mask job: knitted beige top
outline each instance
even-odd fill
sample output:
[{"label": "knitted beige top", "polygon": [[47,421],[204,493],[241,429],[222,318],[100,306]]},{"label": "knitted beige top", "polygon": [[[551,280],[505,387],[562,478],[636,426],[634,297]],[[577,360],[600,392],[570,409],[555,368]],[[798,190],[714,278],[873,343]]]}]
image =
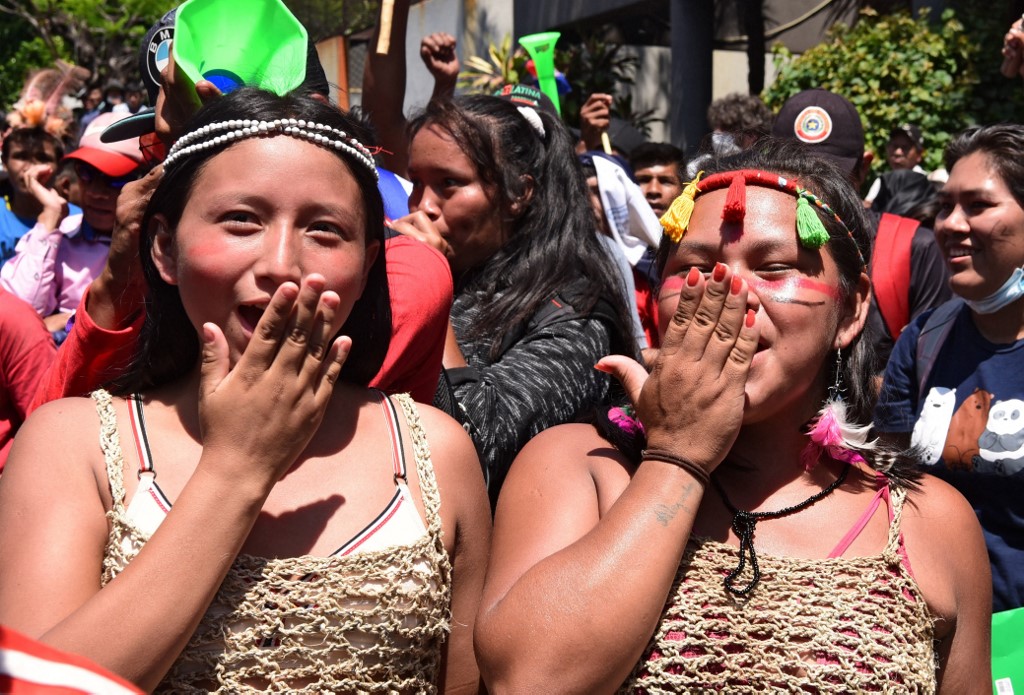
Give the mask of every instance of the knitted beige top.
[{"label": "knitted beige top", "polygon": [[[255,690],[284,692],[435,693],[442,645],[449,631],[452,569],[442,541],[438,492],[426,440],[415,406],[407,395],[394,397],[404,412],[412,442],[429,532],[412,544],[344,556],[267,559],[242,554],[236,559],[194,635],[157,690],[171,692],[234,692]],[[130,562],[148,538],[126,520],[123,458],[109,393],[94,393],[101,421],[101,438],[114,504],[108,515],[112,527],[104,557],[102,583],[107,584]]]},{"label": "knitted beige top", "polygon": [[738,565],[738,548],[706,539],[692,539],[683,557],[660,622],[640,661],[620,692],[675,693],[717,690],[733,693],[796,692],[934,692],[936,688],[936,659],[933,640],[933,620],[917,585],[900,556],[901,545],[899,529],[905,490],[891,489],[893,517],[886,546],[881,555],[872,557],[806,559],[758,555],[761,580],[747,601],[736,599],[723,586],[724,577]]}]

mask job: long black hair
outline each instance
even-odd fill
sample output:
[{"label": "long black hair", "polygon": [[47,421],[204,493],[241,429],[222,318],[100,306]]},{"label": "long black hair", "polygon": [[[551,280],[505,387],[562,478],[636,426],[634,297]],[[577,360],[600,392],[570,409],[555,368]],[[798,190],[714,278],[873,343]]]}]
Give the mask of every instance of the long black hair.
[{"label": "long black hair", "polygon": [[619,352],[634,354],[636,350],[630,315],[617,270],[600,241],[585,182],[575,153],[573,138],[559,119],[538,108],[545,133],[541,136],[512,102],[493,96],[472,95],[449,101],[433,101],[409,125],[410,140],[423,128],[433,126],[447,132],[473,164],[482,182],[497,193],[496,205],[508,216],[515,202],[524,199],[532,182],[532,198],[513,222],[508,241],[483,264],[458,278],[460,288],[489,298],[467,338],[489,338],[492,358],[499,356],[505,338],[535,314],[537,310],[576,278],[584,279],[578,296],[566,297],[581,314],[590,314],[601,299],[613,307],[614,327],[612,342]]},{"label": "long black hair", "polygon": [[[151,224],[156,214],[164,215],[173,234],[192,194],[196,181],[208,161],[231,145],[226,143],[196,151],[176,161],[174,166],[165,172],[149,203],[142,222],[142,231],[139,244],[142,268],[148,285],[145,320],[134,359],[128,371],[112,383],[110,389],[118,395],[155,387],[181,377],[194,367],[200,352],[200,342],[196,331],[185,312],[177,288],[163,281],[151,257],[155,226]],[[389,345],[391,329],[390,301],[385,270],[383,205],[373,172],[344,150],[331,149],[345,164],[359,186],[365,211],[365,238],[367,244],[375,240],[380,243],[380,250],[368,275],[366,286],[339,333],[352,337],[352,350],[342,369],[341,379],[365,386],[380,369]],[[203,107],[185,127],[186,134],[209,124],[235,119],[273,120],[295,118],[330,126],[359,138],[360,127],[336,108],[303,94],[281,96],[253,88],[241,88]],[[239,176],[260,176],[258,171],[239,172]],[[300,182],[282,182],[283,185],[300,185]]]}]

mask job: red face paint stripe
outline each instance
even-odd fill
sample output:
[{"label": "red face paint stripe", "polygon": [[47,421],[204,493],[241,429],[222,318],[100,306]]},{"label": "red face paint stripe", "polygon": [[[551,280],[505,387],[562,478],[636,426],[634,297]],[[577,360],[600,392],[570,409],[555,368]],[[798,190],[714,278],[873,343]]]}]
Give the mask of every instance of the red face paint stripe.
[{"label": "red face paint stripe", "polygon": [[661,287],[662,291],[673,291],[677,292],[681,290],[685,283],[685,281],[683,277],[679,275],[672,275],[664,280]]},{"label": "red face paint stripe", "polygon": [[836,301],[841,300],[842,296],[838,288],[825,283],[805,278],[778,280],[768,280],[757,278],[748,278],[748,283],[756,290],[778,291],[790,288],[811,290],[823,294]]}]

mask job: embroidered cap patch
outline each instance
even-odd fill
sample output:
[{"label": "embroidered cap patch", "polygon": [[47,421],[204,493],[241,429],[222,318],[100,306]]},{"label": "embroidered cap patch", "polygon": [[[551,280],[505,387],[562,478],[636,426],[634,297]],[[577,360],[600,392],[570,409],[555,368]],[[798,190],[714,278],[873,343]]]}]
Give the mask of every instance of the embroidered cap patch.
[{"label": "embroidered cap patch", "polygon": [[832,133],[833,127],[831,118],[826,110],[819,106],[808,106],[801,111],[795,120],[794,127],[794,132],[797,138],[805,143],[816,144],[827,140]]}]

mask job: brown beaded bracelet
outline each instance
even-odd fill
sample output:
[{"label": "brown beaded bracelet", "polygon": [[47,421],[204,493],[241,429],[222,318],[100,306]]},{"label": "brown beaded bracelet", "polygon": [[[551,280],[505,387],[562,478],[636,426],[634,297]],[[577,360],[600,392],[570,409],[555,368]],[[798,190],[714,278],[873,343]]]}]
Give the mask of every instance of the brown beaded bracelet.
[{"label": "brown beaded bracelet", "polygon": [[646,449],[642,451],[641,459],[660,461],[674,465],[688,472],[700,482],[705,489],[710,482],[710,473],[698,465],[688,460],[675,455],[668,451],[657,449]]}]

